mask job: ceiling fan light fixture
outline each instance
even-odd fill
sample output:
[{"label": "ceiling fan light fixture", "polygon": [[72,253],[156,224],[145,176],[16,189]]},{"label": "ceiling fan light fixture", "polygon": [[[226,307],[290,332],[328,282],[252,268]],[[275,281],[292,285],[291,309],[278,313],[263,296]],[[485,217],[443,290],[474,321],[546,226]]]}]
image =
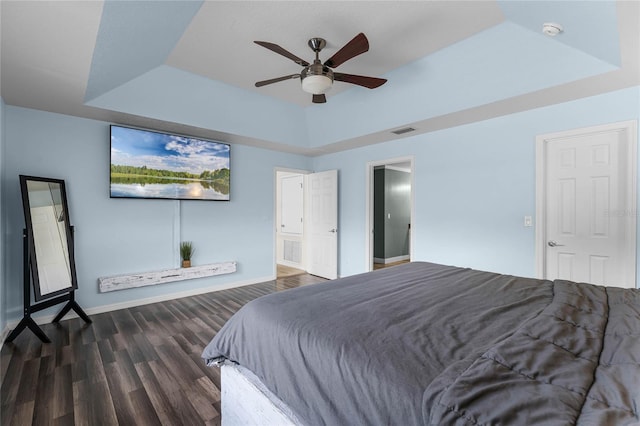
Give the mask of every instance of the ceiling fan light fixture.
[{"label": "ceiling fan light fixture", "polygon": [[318,95],[326,93],[332,86],[333,80],[325,75],[307,75],[302,81],[302,88],[305,92]]},{"label": "ceiling fan light fixture", "polygon": [[299,77],[303,91],[312,94],[312,102],[317,104],[326,103],[325,93],[331,89],[334,81],[338,81],[361,86],[370,89],[376,88],[386,83],[386,79],[343,73],[334,73],[333,69],[345,62],[369,50],[368,40],[363,33],[359,33],[350,41],[323,63],[319,57],[319,53],[326,45],[326,41],[318,37],[309,40],[308,44],[315,54],[315,59],[310,63],[298,57],[276,44],[263,41],[253,41],[257,44],[287,58],[304,67],[300,73],[270,79],[256,82],[254,86],[259,87]]}]

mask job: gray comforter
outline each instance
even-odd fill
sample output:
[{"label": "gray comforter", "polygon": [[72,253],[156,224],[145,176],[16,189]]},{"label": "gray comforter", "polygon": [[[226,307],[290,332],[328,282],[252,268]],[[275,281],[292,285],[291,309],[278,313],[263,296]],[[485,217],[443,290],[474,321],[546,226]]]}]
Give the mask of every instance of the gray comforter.
[{"label": "gray comforter", "polygon": [[610,425],[639,424],[640,403],[640,291],[555,281],[536,280],[420,262],[410,264],[273,294],[250,302],[231,318],[205,349],[203,356],[208,363],[226,358],[251,370],[308,425],[491,425],[495,424],[534,425]]}]

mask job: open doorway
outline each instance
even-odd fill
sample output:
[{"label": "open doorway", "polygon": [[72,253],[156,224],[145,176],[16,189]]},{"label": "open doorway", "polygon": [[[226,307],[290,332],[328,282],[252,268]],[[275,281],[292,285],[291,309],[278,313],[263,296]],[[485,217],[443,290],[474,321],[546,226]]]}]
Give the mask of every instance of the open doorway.
[{"label": "open doorway", "polygon": [[304,194],[304,175],[310,173],[306,171],[280,169],[276,169],[276,198],[275,202],[276,210],[276,251],[276,277],[280,278],[302,274],[306,271],[305,258]]},{"label": "open doorway", "polygon": [[337,248],[338,218],[338,170],[328,170],[314,173],[307,171],[275,168],[275,201],[274,205],[275,251],[275,276],[279,278],[306,273],[329,279],[337,279],[338,267]]},{"label": "open doorway", "polygon": [[366,263],[367,270],[379,269],[411,261],[413,243],[412,239],[413,199],[413,188],[414,184],[413,173],[413,157],[405,157],[368,163],[367,175],[368,179],[367,192],[367,200],[368,210],[367,214]]}]

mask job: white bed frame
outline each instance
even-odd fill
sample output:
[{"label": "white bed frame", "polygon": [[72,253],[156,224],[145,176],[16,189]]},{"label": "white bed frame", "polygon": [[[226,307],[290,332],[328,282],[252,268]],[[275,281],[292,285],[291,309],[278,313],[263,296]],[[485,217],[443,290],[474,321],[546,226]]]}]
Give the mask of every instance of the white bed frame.
[{"label": "white bed frame", "polygon": [[295,414],[276,396],[264,386],[257,376],[247,369],[226,361],[221,367],[221,426],[273,425],[284,426],[298,426],[302,425]]}]

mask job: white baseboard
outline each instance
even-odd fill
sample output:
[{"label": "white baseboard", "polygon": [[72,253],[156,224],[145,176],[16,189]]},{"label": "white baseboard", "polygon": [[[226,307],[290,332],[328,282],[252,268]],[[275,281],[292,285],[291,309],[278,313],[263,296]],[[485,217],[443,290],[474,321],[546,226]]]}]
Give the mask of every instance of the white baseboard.
[{"label": "white baseboard", "polygon": [[374,263],[382,264],[386,264],[393,263],[406,260],[410,260],[410,256],[408,255],[402,255],[404,256],[399,256],[388,258],[375,258],[374,256]]},{"label": "white baseboard", "polygon": [[[155,303],[219,291],[275,280],[276,276],[267,276],[243,281],[227,283],[225,284],[183,291],[140,299],[88,308],[82,308],[87,315],[91,315]],[[31,316],[37,324],[46,324],[51,322],[57,314],[48,314],[50,315],[35,316]],[[2,338],[3,343],[8,332],[16,327],[21,319],[8,322]],[[78,318],[78,316],[72,309],[63,319],[67,319]]]}]

